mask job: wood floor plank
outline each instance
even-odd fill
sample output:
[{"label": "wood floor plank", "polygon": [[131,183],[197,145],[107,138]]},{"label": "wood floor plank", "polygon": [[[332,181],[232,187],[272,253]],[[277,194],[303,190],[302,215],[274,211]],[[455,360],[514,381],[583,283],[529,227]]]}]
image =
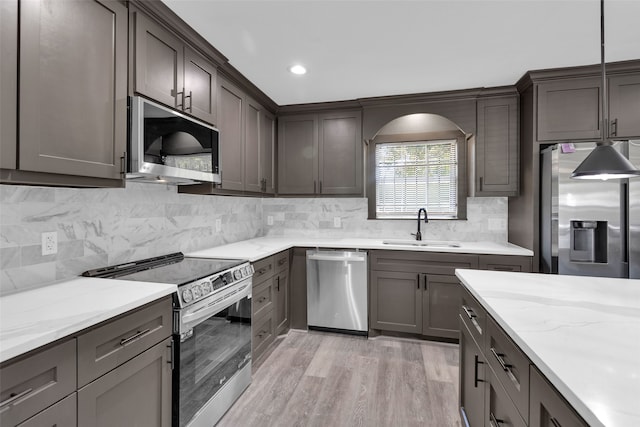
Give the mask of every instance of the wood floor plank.
[{"label": "wood floor plank", "polygon": [[453,344],[382,337],[370,339],[339,334],[328,334],[319,332],[291,331],[284,339],[279,339],[277,347],[272,350],[254,373],[251,385],[221,420],[218,426],[278,426],[382,426],[461,426],[458,411],[458,346]]}]

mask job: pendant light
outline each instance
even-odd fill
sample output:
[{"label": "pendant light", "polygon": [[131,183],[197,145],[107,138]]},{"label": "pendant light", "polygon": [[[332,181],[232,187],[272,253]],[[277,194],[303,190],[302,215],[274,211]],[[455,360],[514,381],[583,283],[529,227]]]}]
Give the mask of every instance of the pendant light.
[{"label": "pendant light", "polygon": [[579,179],[599,179],[601,180],[630,178],[640,176],[640,171],[632,163],[613,147],[613,141],[607,140],[608,130],[607,88],[605,70],[604,14],[604,0],[600,0],[601,24],[600,28],[601,42],[601,105],[603,121],[602,136],[602,140],[598,142],[596,147],[572,173],[570,178]]}]

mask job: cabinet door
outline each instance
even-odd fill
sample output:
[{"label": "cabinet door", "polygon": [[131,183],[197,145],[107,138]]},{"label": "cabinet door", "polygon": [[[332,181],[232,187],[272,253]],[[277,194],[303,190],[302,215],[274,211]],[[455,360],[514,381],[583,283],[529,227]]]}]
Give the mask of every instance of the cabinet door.
[{"label": "cabinet door", "polygon": [[421,283],[422,275],[415,273],[409,273],[378,271],[372,271],[370,275],[371,306],[370,317],[370,328],[382,330],[415,333],[421,333],[423,324],[422,320],[423,310]]},{"label": "cabinet door", "polygon": [[262,174],[260,169],[261,165],[260,159],[261,147],[260,128],[261,106],[252,100],[247,98],[245,114],[245,141],[244,148],[245,152],[244,159],[244,191],[260,192],[262,187],[261,182],[261,178]]},{"label": "cabinet door", "polygon": [[260,159],[260,163],[262,191],[269,194],[275,194],[275,178],[274,174],[275,168],[274,162],[275,144],[275,117],[267,112],[262,111],[260,119],[260,146],[261,152]]},{"label": "cabinet door", "polygon": [[538,95],[537,106],[537,141],[545,141],[599,138],[601,134],[600,84],[599,78],[578,78],[558,81],[545,82],[538,85],[537,90]]},{"label": "cabinet door", "polygon": [[422,279],[424,284],[423,301],[423,323],[422,334],[447,338],[459,339],[459,323],[458,312],[461,302],[461,286],[458,280],[455,276],[434,275],[426,274]]},{"label": "cabinet door", "polygon": [[587,427],[588,425],[572,408],[547,380],[543,376],[535,366],[531,365],[530,368],[530,406],[529,410],[530,422],[531,427],[561,426],[562,427]]},{"label": "cabinet door", "polygon": [[[488,380],[485,392],[485,420],[484,425],[491,427],[526,427],[527,425],[518,412],[509,395],[495,376],[493,370],[488,366],[485,371],[487,374]],[[552,425],[547,426],[552,427]]]},{"label": "cabinet door", "polygon": [[519,172],[518,96],[508,96],[510,97],[484,99],[478,100],[477,121],[476,162],[477,177],[476,182],[476,196],[514,196],[518,194]]},{"label": "cabinet door", "polygon": [[461,322],[460,345],[460,364],[459,393],[461,412],[465,418],[468,427],[480,427],[484,426],[484,395],[486,374],[485,373],[486,365],[483,354],[467,329],[465,325]]},{"label": "cabinet door", "polygon": [[218,104],[218,128],[220,132],[220,157],[221,185],[223,189],[230,190],[243,190],[244,160],[244,95],[241,90],[220,77]]},{"label": "cabinet door", "polygon": [[279,118],[278,147],[278,194],[315,194],[318,190],[318,164],[317,159],[318,143],[317,120],[315,115],[307,115],[303,116],[288,116]]},{"label": "cabinet door", "polygon": [[183,78],[184,60],[183,43],[174,35],[139,12],[135,12],[135,86],[134,90],[170,107],[182,109],[182,94],[178,95],[183,89]]},{"label": "cabinet door", "polygon": [[346,113],[323,114],[318,117],[319,135],[319,163],[318,194],[362,194],[362,162],[361,112],[344,112]]},{"label": "cabinet door", "polygon": [[290,305],[291,328],[300,329],[307,329],[307,291],[306,276],[307,272],[306,265],[306,252],[308,248],[294,248],[291,262],[291,266],[289,282],[290,290]]},{"label": "cabinet door", "polygon": [[194,116],[204,121],[212,124],[216,124],[217,101],[216,103],[217,80],[217,71],[215,66],[190,48],[185,46],[184,51],[184,96],[185,94],[184,110]]},{"label": "cabinet door", "polygon": [[289,327],[289,277],[288,270],[280,273],[275,277],[276,283],[276,310],[275,314],[276,320],[275,322],[276,326],[276,334],[280,334],[286,332]]},{"label": "cabinet door", "polygon": [[171,423],[171,373],[171,338],[168,338],[133,359],[92,382],[78,391],[78,426],[108,427],[115,426],[130,426],[169,427]]},{"label": "cabinet door", "polygon": [[121,178],[121,158],[126,150],[127,126],[127,8],[120,2],[95,0],[91,1],[41,1],[21,2],[20,19],[20,131],[19,170],[34,171],[114,179]]},{"label": "cabinet door", "polygon": [[77,427],[77,420],[76,416],[77,408],[76,402],[77,400],[76,393],[74,393],[20,424],[16,427]]},{"label": "cabinet door", "polygon": [[610,135],[614,137],[636,137],[640,136],[640,74],[615,76],[609,78],[609,115],[611,122],[610,129]]},{"label": "cabinet door", "polygon": [[0,4],[0,56],[2,60],[0,64],[0,168],[16,169],[17,131],[17,116],[16,112],[17,100],[17,74],[18,66],[17,62],[18,34],[18,0],[2,0]]}]

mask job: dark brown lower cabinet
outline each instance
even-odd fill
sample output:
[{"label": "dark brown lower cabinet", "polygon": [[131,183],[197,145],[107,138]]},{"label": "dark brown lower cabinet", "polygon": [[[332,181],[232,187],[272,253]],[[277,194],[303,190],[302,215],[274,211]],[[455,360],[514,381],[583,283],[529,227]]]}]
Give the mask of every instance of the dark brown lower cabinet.
[{"label": "dark brown lower cabinet", "polygon": [[275,278],[275,296],[276,304],[275,315],[276,335],[286,332],[289,328],[290,317],[289,300],[289,273],[288,269],[278,273]]},{"label": "dark brown lower cabinet", "polygon": [[486,371],[488,369],[483,355],[473,337],[461,319],[460,344],[460,381],[459,385],[460,389],[460,409],[462,417],[462,422],[468,427],[482,427],[484,424],[484,402]]},{"label": "dark brown lower cabinet", "polygon": [[168,338],[89,384],[78,391],[78,426],[110,427],[130,425],[156,427],[169,427],[171,423],[171,338]]},{"label": "dark brown lower cabinet", "polygon": [[425,274],[423,280],[423,311],[422,316],[423,320],[422,335],[459,339],[459,326],[458,311],[460,306],[461,296],[461,286],[458,279],[454,276]]},{"label": "dark brown lower cabinet", "polygon": [[289,281],[290,289],[290,304],[291,328],[298,329],[307,329],[307,303],[306,266],[306,252],[308,248],[297,247],[292,249],[291,265]]},{"label": "dark brown lower cabinet", "polygon": [[553,427],[588,427],[588,424],[577,414],[573,410],[565,400],[543,376],[535,366],[531,365],[530,370],[530,427],[544,427],[548,426]]},{"label": "dark brown lower cabinet", "polygon": [[423,275],[416,273],[411,273],[384,271],[372,271],[370,275],[370,300],[371,304],[370,311],[371,315],[370,322],[370,328],[375,329],[412,333],[422,333],[423,302],[421,284],[423,280]]},{"label": "dark brown lower cabinet", "polygon": [[74,391],[74,393],[43,411],[20,424],[16,427],[77,427],[77,395]]},{"label": "dark brown lower cabinet", "polygon": [[490,367],[487,367],[486,371],[488,374],[489,380],[485,394],[485,426],[494,427],[526,427],[527,425],[520,415],[516,407]]}]

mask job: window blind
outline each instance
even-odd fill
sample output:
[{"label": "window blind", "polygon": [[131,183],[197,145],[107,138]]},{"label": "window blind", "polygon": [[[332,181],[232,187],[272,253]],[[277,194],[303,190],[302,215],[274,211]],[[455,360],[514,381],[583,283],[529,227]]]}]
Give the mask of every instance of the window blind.
[{"label": "window blind", "polygon": [[457,218],[457,140],[446,140],[411,142],[377,143],[375,150],[376,182],[376,217],[381,219],[388,218],[415,218],[419,208],[426,208],[430,218]]}]

